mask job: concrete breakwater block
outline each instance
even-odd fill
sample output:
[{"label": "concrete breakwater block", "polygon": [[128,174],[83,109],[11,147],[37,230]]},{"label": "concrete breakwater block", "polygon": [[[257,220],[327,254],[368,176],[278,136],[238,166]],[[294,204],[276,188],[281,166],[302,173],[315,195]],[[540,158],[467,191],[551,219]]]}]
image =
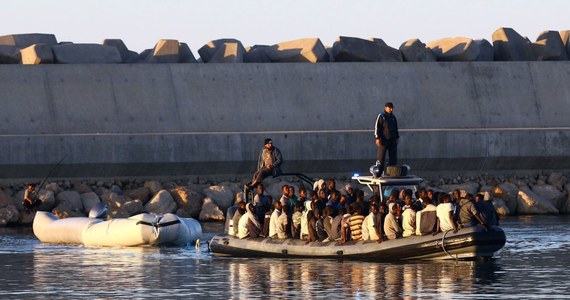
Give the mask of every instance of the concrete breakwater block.
[{"label": "concrete breakwater block", "polygon": [[460,37],[454,37],[452,38],[444,38],[432,41],[427,44],[427,47],[431,49],[436,57],[438,61],[476,61],[480,53],[479,45],[470,38]]},{"label": "concrete breakwater block", "polygon": [[328,46],[325,46],[326,51],[328,58],[328,62],[335,62],[334,57],[332,53],[332,47]]},{"label": "concrete breakwater block", "polygon": [[17,46],[0,45],[0,64],[17,64],[20,62],[21,58],[20,50]]},{"label": "concrete breakwater block", "polygon": [[20,50],[21,54],[21,60],[22,64],[50,64],[54,62],[54,59],[51,45],[41,44],[35,44]]},{"label": "concrete breakwater block", "polygon": [[121,63],[122,61],[119,51],[117,47],[97,44],[66,44],[62,45],[57,45],[52,47],[55,63],[71,64],[107,63]]},{"label": "concrete breakwater block", "polygon": [[267,63],[271,62],[271,61],[268,55],[266,54],[265,49],[269,48],[271,46],[265,45],[253,45],[253,46],[246,48],[246,52],[243,57],[243,61],[247,63]]},{"label": "concrete breakwater block", "polygon": [[208,63],[240,63],[244,62],[244,54],[246,53],[245,49],[241,44],[235,43],[223,43],[215,53],[209,60]]},{"label": "concrete breakwater block", "polygon": [[139,55],[130,62],[133,63],[142,63],[153,62],[149,60],[153,59],[151,58],[153,50],[154,49],[146,49],[144,50],[138,54]]},{"label": "concrete breakwater block", "polygon": [[182,63],[195,63],[197,62],[195,57],[190,48],[186,43],[180,43],[179,48],[179,62]]},{"label": "concrete breakwater block", "polygon": [[353,37],[339,36],[332,46],[332,54],[334,61],[343,62],[381,62],[382,60],[379,44],[372,41]]},{"label": "concrete breakwater block", "polygon": [[567,53],[567,55],[569,58],[570,60],[570,30],[565,30],[559,32],[562,41]]},{"label": "concrete breakwater block", "polygon": [[484,39],[477,39],[479,40],[474,40],[475,42],[479,47],[480,53],[476,60],[479,61],[494,61],[494,51],[493,46],[488,40]]},{"label": "concrete breakwater block", "polygon": [[560,35],[557,31],[544,31],[540,33],[535,43],[532,44],[532,48],[535,56],[537,60],[542,61],[551,61],[568,60],[568,56],[567,52]]},{"label": "concrete breakwater block", "polygon": [[325,61],[327,56],[326,50],[319,38],[305,38],[290,41],[282,42],[265,49],[266,53],[272,62],[308,62],[313,63]]},{"label": "concrete breakwater block", "polygon": [[425,44],[418,39],[411,39],[403,43],[402,43],[399,49],[402,54],[403,60],[407,62],[432,62],[437,60],[431,49],[427,48],[426,44]]},{"label": "concrete breakwater block", "polygon": [[129,50],[122,40],[120,39],[105,39],[102,44],[107,46],[111,46],[116,47],[120,54],[123,63],[128,63],[133,61],[138,57],[138,53],[134,51]]},{"label": "concrete breakwater block", "polygon": [[55,35],[49,34],[32,33],[30,34],[16,34],[0,36],[0,45],[13,46],[22,49],[30,46],[36,44],[43,44],[51,46],[57,45],[57,41]]},{"label": "concrete breakwater block", "polygon": [[145,49],[139,55],[135,52],[129,51],[128,59],[123,62],[128,63],[195,63],[197,62],[192,52],[186,43],[181,43],[177,40],[171,39],[160,39],[152,49]]},{"label": "concrete breakwater block", "polygon": [[391,47],[386,44],[382,39],[378,38],[371,38],[370,41],[372,41],[377,44],[380,50],[380,54],[383,62],[402,62],[403,60],[401,52],[397,49]]},{"label": "concrete breakwater block", "polygon": [[531,43],[511,28],[501,27],[494,32],[492,36],[494,51],[494,57],[495,61],[535,61],[535,56],[533,52]]},{"label": "concrete breakwater block", "polygon": [[170,39],[160,39],[156,44],[153,49],[152,54],[152,60],[153,60],[159,63],[178,63],[180,60],[180,44],[178,40]]},{"label": "concrete breakwater block", "polygon": [[240,40],[229,38],[225,38],[223,39],[213,40],[209,42],[198,50],[198,52],[203,62],[208,63],[218,63],[243,62],[243,57],[246,51],[243,45]]}]

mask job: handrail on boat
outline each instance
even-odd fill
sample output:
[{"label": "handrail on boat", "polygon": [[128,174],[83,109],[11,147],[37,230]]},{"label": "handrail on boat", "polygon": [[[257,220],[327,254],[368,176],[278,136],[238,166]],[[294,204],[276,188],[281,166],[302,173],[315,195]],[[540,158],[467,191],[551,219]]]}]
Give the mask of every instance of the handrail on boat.
[{"label": "handrail on boat", "polygon": [[313,179],[302,173],[283,173],[281,174],[273,177],[288,176],[295,176],[299,178],[301,180],[307,183],[312,187],[315,181]]}]

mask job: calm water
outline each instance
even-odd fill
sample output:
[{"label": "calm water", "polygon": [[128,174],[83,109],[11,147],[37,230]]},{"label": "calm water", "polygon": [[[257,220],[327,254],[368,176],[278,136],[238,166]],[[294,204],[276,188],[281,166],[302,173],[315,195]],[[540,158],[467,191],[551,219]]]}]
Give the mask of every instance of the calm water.
[{"label": "calm water", "polygon": [[[481,262],[431,262],[377,263],[328,260],[287,260],[224,258],[213,257],[207,250],[206,242],[199,248],[104,248],[42,244],[34,236],[30,228],[0,228],[0,299],[112,298],[199,298],[246,299],[255,297],[274,298],[350,298],[375,299],[383,297],[426,298],[441,298],[445,299],[468,298],[486,299],[495,298],[570,298],[570,216],[511,217],[501,222],[507,234],[507,244],[496,260]],[[205,224],[205,241],[222,229],[220,224]]]}]

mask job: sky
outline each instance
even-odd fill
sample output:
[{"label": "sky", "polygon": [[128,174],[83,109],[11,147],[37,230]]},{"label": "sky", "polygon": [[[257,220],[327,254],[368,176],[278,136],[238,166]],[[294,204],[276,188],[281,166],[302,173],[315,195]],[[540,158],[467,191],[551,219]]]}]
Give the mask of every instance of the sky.
[{"label": "sky", "polygon": [[397,48],[408,39],[417,38],[424,42],[446,37],[467,37],[475,39],[485,38],[490,41],[493,32],[500,27],[511,27],[534,42],[539,33],[546,30],[570,30],[570,1],[566,0],[432,0],[397,0],[393,1],[375,0],[322,0],[318,1],[204,0],[199,1],[187,0],[137,0],[28,0],[24,1],[6,1],[2,6],[2,16],[0,20],[0,35],[24,33],[53,33],[59,41],[70,41],[76,43],[100,43],[107,38],[121,38],[129,49],[139,52],[153,47],[159,39],[175,39],[188,44],[196,56],[198,49],[211,40],[222,38],[237,38],[247,47],[256,44],[269,45],[300,38],[317,37],[326,45],[331,46],[339,35],[364,38],[381,38],[390,46]]}]

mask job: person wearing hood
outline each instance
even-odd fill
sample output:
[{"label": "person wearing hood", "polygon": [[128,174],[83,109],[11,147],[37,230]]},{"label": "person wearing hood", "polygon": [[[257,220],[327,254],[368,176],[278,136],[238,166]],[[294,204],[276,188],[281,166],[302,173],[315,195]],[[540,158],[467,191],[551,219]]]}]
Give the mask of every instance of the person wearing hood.
[{"label": "person wearing hood", "polygon": [[238,238],[243,239],[249,237],[254,238],[258,237],[261,231],[261,225],[258,220],[255,213],[254,214],[254,209],[253,204],[249,203],[246,206],[246,212],[240,219],[238,225]]},{"label": "person wearing hood", "polygon": [[399,136],[397,120],[393,112],[393,103],[388,102],[385,103],[384,112],[378,114],[375,125],[375,141],[378,148],[376,165],[378,165],[380,172],[384,172],[386,153],[388,153],[388,166],[397,165],[397,148]]},{"label": "person wearing hood", "polygon": [[400,226],[397,219],[401,216],[401,212],[399,204],[395,203],[390,203],[388,209],[389,212],[385,219],[384,224],[384,232],[387,238],[391,240],[401,237],[403,230]]},{"label": "person wearing hood", "polygon": [[281,213],[278,219],[277,220],[276,237],[279,239],[286,239],[289,235],[289,231],[288,205],[285,205],[281,207]]},{"label": "person wearing hood", "polygon": [[312,212],[314,203],[310,200],[306,200],[304,204],[305,205],[305,209],[302,213],[300,227],[301,230],[300,237],[303,241],[307,239],[309,234],[308,221],[308,216],[309,212]]},{"label": "person wearing hood", "polygon": [[353,187],[353,186],[349,183],[345,185],[345,191],[346,201],[348,204],[352,204],[356,199],[355,198],[355,191]]}]

